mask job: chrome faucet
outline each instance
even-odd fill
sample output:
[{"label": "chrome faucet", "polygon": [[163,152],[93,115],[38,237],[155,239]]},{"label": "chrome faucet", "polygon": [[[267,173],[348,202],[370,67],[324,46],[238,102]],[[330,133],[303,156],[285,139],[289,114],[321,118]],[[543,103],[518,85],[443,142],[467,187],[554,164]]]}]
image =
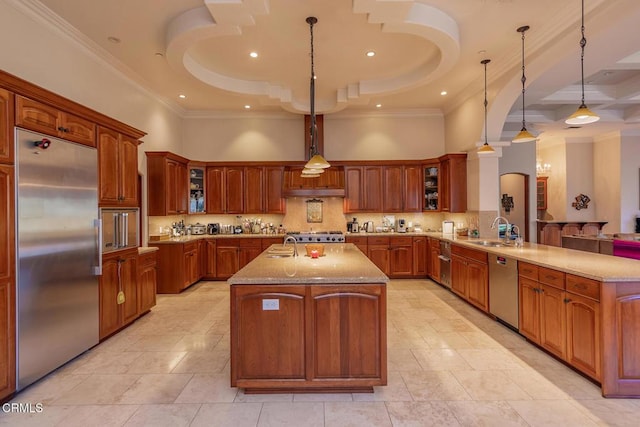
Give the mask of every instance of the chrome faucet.
[{"label": "chrome faucet", "polygon": [[288,243],[286,242],[293,241],[294,247],[294,257],[296,257],[298,256],[297,245],[297,241],[294,236],[288,235],[284,238],[283,246],[284,248],[287,244]]},{"label": "chrome faucet", "polygon": [[[510,242],[509,241],[509,234],[511,231],[511,227],[509,222],[506,218],[501,216],[497,216],[493,221],[491,227],[491,229],[495,229],[497,224],[499,224],[500,220],[503,220],[505,222],[506,226],[505,236],[503,240],[505,244]],[[498,235],[499,237],[499,233],[498,231]]]}]

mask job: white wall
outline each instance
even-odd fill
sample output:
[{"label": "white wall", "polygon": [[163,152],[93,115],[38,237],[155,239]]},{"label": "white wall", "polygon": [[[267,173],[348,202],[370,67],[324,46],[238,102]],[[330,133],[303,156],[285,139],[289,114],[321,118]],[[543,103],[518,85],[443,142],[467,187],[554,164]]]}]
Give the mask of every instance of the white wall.
[{"label": "white wall", "polygon": [[[565,219],[572,221],[581,221],[600,220],[596,216],[596,212],[599,201],[594,192],[593,181],[593,144],[589,138],[587,143],[583,138],[577,139],[573,139],[567,138],[566,143],[566,204],[565,208],[567,213]],[[577,200],[575,199],[579,194],[583,194],[591,198],[587,208],[578,210],[571,205]]]},{"label": "white wall", "polygon": [[[501,176],[500,186],[501,185],[500,197],[504,191],[502,191],[502,177],[506,174],[521,174],[528,177],[528,200],[526,204],[528,211],[529,220],[528,227],[528,241],[537,242],[536,229],[537,210],[536,199],[536,167],[535,163],[536,153],[536,142],[524,143],[512,144],[502,148],[502,156],[499,160],[499,172]],[[522,223],[518,225],[523,236],[525,232],[525,226],[524,221],[525,217],[524,212],[520,212]]]},{"label": "white wall", "polygon": [[509,173],[500,176],[500,196],[506,194],[512,198],[514,205],[508,213],[503,207],[501,202],[500,207],[500,215],[504,217],[512,224],[517,226],[520,231],[520,235],[524,237],[526,222],[525,224],[526,209],[528,205],[525,199],[525,176],[518,173]]},{"label": "white wall", "polygon": [[551,164],[551,169],[548,174],[547,187],[547,214],[544,219],[551,220],[565,220],[567,215],[566,204],[567,197],[566,184],[566,148],[563,140],[538,149],[538,156],[546,163]]},{"label": "white wall", "polygon": [[629,233],[635,231],[635,221],[636,217],[640,216],[640,135],[630,133],[621,135],[620,180],[620,224],[619,231]]}]

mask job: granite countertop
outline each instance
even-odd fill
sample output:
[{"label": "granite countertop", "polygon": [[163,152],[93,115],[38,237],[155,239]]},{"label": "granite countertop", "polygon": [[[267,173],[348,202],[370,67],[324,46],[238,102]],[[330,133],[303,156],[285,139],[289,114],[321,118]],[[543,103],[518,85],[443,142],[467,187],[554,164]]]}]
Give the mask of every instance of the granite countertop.
[{"label": "granite countertop", "polygon": [[198,235],[188,235],[177,237],[171,237],[161,240],[151,241],[147,242],[154,245],[159,244],[165,244],[186,243],[203,239],[213,239],[236,238],[273,238],[284,239],[285,234],[250,234],[241,233],[239,234],[220,234],[212,235],[208,234]]},{"label": "granite countertop", "polygon": [[[387,283],[390,279],[353,244],[341,244],[333,243],[324,245],[324,256],[314,259],[305,255],[305,249],[303,244],[298,244],[299,257],[292,257],[275,258],[269,257],[269,248],[265,251],[226,281],[231,285],[238,284],[357,284]],[[272,245],[270,248],[281,247],[283,245]]]},{"label": "granite countertop", "polygon": [[[604,282],[640,282],[640,264],[638,260],[558,247],[525,242],[522,247],[508,246],[495,247],[479,245],[472,243],[483,239],[452,236],[444,236],[440,233],[429,233],[434,237],[485,252],[492,253],[546,267]],[[486,239],[494,241],[496,239]]]}]

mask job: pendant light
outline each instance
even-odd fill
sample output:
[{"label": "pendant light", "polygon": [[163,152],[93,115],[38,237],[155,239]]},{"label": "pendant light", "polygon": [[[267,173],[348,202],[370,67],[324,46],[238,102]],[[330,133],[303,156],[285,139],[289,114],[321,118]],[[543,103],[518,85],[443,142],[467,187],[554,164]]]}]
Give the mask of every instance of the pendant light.
[{"label": "pendant light", "polygon": [[522,85],[522,128],[521,130],[512,141],[514,143],[518,143],[531,142],[536,140],[536,137],[531,134],[526,128],[525,117],[525,81],[526,83],[524,55],[525,49],[525,33],[530,27],[525,25],[518,28],[517,31],[522,34],[522,75],[521,79]]},{"label": "pendant light", "polygon": [[492,60],[488,59],[485,59],[480,62],[484,65],[484,127],[485,133],[484,137],[485,141],[483,145],[478,149],[478,154],[490,154],[496,151],[488,144],[487,130],[487,108],[488,104],[487,97],[487,64]]},{"label": "pendant light", "polygon": [[317,176],[324,171],[325,168],[329,168],[330,164],[318,153],[317,140],[317,127],[315,111],[315,81],[314,60],[313,27],[317,22],[317,17],[307,17],[306,21],[309,25],[310,29],[311,63],[310,94],[310,117],[311,121],[310,128],[310,159],[305,166],[306,173],[303,171],[302,177],[313,177]]},{"label": "pendant light", "polygon": [[599,120],[601,118],[586,106],[584,99],[584,51],[586,44],[584,21],[584,0],[582,0],[581,30],[582,37],[580,41],[581,53],[581,83],[582,93],[581,104],[575,113],[565,120],[565,123],[571,125],[580,125],[593,123]]}]

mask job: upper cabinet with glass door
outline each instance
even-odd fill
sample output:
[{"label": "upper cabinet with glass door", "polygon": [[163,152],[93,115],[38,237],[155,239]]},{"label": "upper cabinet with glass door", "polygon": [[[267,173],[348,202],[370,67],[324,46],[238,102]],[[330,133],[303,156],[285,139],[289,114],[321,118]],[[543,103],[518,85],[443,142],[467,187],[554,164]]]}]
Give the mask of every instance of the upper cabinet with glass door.
[{"label": "upper cabinet with glass door", "polygon": [[195,166],[191,164],[189,166],[189,214],[194,214],[205,213],[205,193],[206,195],[205,186],[205,166]]},{"label": "upper cabinet with glass door", "polygon": [[424,204],[423,206],[425,211],[436,211],[440,209],[439,196],[439,163],[432,164],[428,164],[424,165]]}]

